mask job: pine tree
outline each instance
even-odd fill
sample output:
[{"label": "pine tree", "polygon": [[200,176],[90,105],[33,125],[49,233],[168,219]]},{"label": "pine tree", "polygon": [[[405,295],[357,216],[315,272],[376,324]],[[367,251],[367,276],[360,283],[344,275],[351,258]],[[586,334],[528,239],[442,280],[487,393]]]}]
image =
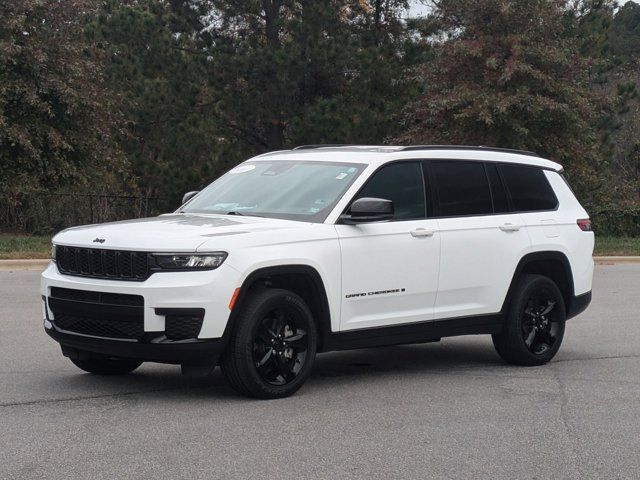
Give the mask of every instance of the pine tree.
[{"label": "pine tree", "polygon": [[183,192],[205,185],[231,165],[257,153],[307,143],[381,143],[398,128],[395,114],[413,93],[411,85],[399,83],[406,69],[419,56],[409,48],[400,16],[406,1],[285,0],[238,1],[234,0],[163,1],[145,0],[115,1],[111,0],[87,31],[90,38],[101,45],[110,60],[107,72],[112,87],[123,99],[123,115],[128,121],[127,135],[121,138],[121,145],[131,160],[144,188],[154,195],[168,196],[175,205]]},{"label": "pine tree", "polygon": [[258,2],[243,2],[221,0],[212,2],[213,9],[219,13],[212,31],[216,46],[210,50],[216,70],[210,75],[213,92],[224,92],[215,112],[229,127],[231,132],[259,150],[276,149],[299,143],[381,143],[394,128],[392,113],[409,95],[398,83],[410,58],[404,55],[404,31],[399,15],[406,1],[366,1],[322,0],[315,1],[265,0]]}]

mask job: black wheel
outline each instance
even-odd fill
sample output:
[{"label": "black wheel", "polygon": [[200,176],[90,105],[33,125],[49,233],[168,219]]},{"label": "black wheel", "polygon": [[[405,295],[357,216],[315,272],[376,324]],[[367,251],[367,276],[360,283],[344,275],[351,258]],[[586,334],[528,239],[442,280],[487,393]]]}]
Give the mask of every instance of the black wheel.
[{"label": "black wheel", "polygon": [[79,368],[87,372],[100,375],[121,375],[129,373],[133,371],[140,366],[143,362],[139,360],[132,359],[110,358],[101,358],[75,359],[71,358],[70,360]]},{"label": "black wheel", "polygon": [[297,295],[289,291],[280,289],[263,289],[254,293],[240,306],[241,310],[236,320],[229,344],[220,361],[223,373],[233,388],[241,394],[258,398],[279,398],[289,396],[299,389],[309,375],[314,363],[317,343],[317,335],[312,314],[305,302]]},{"label": "black wheel", "polygon": [[562,295],[556,284],[547,277],[540,275],[524,275],[519,279],[514,291],[503,330],[498,334],[493,334],[493,343],[499,355],[508,363],[527,366],[541,365],[550,361],[555,355],[560,347],[564,335],[566,315],[565,307]]}]

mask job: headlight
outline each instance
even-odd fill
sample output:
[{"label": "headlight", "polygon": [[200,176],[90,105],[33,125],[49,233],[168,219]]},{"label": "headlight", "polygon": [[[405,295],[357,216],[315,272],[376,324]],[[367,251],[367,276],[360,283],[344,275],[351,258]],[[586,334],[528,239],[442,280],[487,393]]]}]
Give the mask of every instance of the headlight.
[{"label": "headlight", "polygon": [[56,247],[53,243],[51,249],[51,259],[54,263],[56,260]]},{"label": "headlight", "polygon": [[212,252],[214,253],[194,254],[154,254],[155,262],[160,269],[167,270],[210,270],[218,268],[224,261],[227,256],[227,252]]}]

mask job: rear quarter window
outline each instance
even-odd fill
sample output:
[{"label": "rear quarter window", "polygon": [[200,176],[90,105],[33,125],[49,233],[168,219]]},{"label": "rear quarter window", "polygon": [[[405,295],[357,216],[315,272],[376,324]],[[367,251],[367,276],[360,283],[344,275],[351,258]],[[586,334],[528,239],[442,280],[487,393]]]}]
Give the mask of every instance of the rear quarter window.
[{"label": "rear quarter window", "polygon": [[500,170],[512,201],[514,210],[520,212],[553,210],[558,206],[558,201],[542,169],[537,167],[513,165],[500,165]]}]

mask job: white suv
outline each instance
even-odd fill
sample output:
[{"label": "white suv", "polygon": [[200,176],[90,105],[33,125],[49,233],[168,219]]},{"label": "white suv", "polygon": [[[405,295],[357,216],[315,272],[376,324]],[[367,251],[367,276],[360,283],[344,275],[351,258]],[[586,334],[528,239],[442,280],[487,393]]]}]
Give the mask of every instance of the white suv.
[{"label": "white suv", "polygon": [[67,229],[55,236],[53,260],[41,277],[46,332],[62,345],[62,353],[81,369],[98,374],[127,374],[145,361],[181,364],[184,373],[205,373],[220,365],[231,386],[243,394],[264,398],[284,397],[296,391],[310,374],[317,352],[434,341],[446,336],[491,333],[496,350],[505,361],[520,365],[539,365],[548,362],[558,350],[563,339],[565,320],[582,312],[591,301],[594,238],[588,216],[564,180],[561,165],[526,152],[481,147],[420,146],[402,147],[342,146],[309,146],[257,156],[232,169],[201,192],[188,193],[179,211],[157,217]]}]

